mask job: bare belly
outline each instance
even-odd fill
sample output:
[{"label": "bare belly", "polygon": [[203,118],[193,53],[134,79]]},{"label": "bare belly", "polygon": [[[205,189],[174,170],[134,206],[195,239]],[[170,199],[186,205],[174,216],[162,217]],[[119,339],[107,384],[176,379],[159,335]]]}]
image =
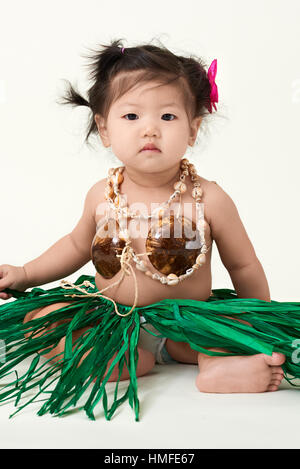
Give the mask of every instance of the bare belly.
[{"label": "bare belly", "polygon": [[[176,298],[200,300],[204,301],[209,298],[211,291],[211,283],[210,254],[207,252],[207,264],[199,269],[190,277],[177,285],[169,286],[161,284],[160,282],[152,279],[138,270],[133,266],[137,281],[138,293],[137,306],[143,306],[158,302],[164,299]],[[126,275],[119,284],[108,289],[102,294],[113,299],[117,302],[131,307],[134,302],[135,292],[133,275]],[[121,276],[120,271],[114,278],[109,280],[105,279],[96,273],[95,279],[96,287],[100,290],[119,280]]]}]

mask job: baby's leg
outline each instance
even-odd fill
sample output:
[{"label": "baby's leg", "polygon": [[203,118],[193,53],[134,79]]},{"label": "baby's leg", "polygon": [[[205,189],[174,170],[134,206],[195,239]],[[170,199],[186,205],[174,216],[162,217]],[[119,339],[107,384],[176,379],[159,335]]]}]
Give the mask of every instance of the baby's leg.
[{"label": "baby's leg", "polygon": [[[155,365],[155,360],[154,355],[149,351],[138,348],[139,357],[137,367],[137,376],[142,376],[148,373]],[[28,321],[42,317],[54,311],[70,304],[70,303],[65,302],[63,303],[57,303],[28,312],[24,319],[24,323],[28,322]],[[63,337],[59,342],[55,348],[43,356],[54,362],[60,359],[62,355],[55,357],[58,354],[63,353],[65,345],[65,338]],[[72,341],[73,343],[90,327],[86,327],[73,332]],[[117,365],[113,370],[108,381],[117,381],[119,372]],[[51,325],[51,328],[48,328],[49,331],[54,328],[63,323],[70,322],[72,319],[66,319],[58,321]],[[129,378],[129,373],[125,364],[122,372],[120,380],[125,380]],[[116,355],[116,353],[108,363],[107,370]],[[31,333],[26,333],[24,336],[29,337]],[[86,355],[90,352],[86,352],[82,359],[82,361]],[[128,361],[128,352],[126,352],[126,357]],[[35,335],[38,336],[45,332],[40,333]],[[87,313],[91,311],[90,309]]]},{"label": "baby's leg", "polygon": [[192,349],[191,348],[188,343],[184,342],[176,342],[170,339],[167,339],[165,345],[168,352],[171,356],[174,359],[179,362],[187,364],[198,364],[198,352]]}]

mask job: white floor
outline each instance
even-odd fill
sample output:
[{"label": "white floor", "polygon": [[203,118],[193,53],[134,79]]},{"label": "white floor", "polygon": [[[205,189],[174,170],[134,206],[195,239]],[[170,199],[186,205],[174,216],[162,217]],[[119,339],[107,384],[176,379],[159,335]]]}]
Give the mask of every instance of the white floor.
[{"label": "white floor", "polygon": [[[151,374],[139,379],[140,421],[135,422],[133,411],[127,401],[118,409],[111,421],[106,421],[102,413],[102,404],[99,405],[98,417],[95,422],[89,420],[83,411],[76,412],[63,418],[48,416],[39,417],[35,414],[41,404],[33,403],[11,419],[7,418],[14,410],[13,402],[0,406],[0,448],[106,448],[110,449],[119,448],[279,448],[300,448],[300,429],[299,425],[300,405],[300,388],[291,387],[287,382],[283,382],[277,392],[254,394],[210,394],[200,393],[195,386],[195,379],[197,375],[197,365],[156,365]],[[112,390],[115,384],[109,383]]]}]

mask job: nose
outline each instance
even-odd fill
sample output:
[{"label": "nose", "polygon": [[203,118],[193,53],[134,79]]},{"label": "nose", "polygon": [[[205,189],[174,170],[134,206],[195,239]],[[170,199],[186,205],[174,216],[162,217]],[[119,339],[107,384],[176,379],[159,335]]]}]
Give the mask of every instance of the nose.
[{"label": "nose", "polygon": [[159,135],[159,129],[157,123],[153,120],[147,120],[149,121],[145,124],[143,132],[145,137],[147,136],[150,137],[154,136],[158,137]]}]

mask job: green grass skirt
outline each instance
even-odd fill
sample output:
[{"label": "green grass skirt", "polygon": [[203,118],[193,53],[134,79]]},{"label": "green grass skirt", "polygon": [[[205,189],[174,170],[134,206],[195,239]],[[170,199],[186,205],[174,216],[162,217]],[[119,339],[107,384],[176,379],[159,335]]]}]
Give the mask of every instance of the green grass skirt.
[{"label": "green grass skirt", "polygon": [[[95,284],[94,277],[83,275],[74,284],[77,288],[65,289],[61,286],[49,289],[34,288],[30,291],[21,292],[16,290],[5,289],[16,299],[0,306],[0,338],[5,352],[0,361],[0,379],[6,378],[0,388],[0,403],[13,400],[17,409],[11,416],[32,402],[43,400],[37,415],[48,413],[63,416],[75,409],[83,409],[91,420],[95,420],[94,409],[101,400],[105,417],[109,421],[117,409],[127,398],[135,413],[135,419],[139,421],[139,406],[136,370],[138,359],[137,345],[141,326],[147,331],[147,324],[153,325],[162,335],[176,341],[189,343],[192,349],[211,355],[250,355],[261,353],[271,355],[273,351],[285,354],[286,360],[282,367],[286,378],[292,385],[295,378],[300,378],[300,302],[267,302],[256,299],[239,299],[233,289],[212,289],[213,295],[206,301],[183,299],[167,299],[145,306],[135,308],[131,314],[122,317],[116,314],[113,303],[105,298],[85,295],[77,290],[87,280],[91,284],[83,290],[89,293],[99,292]],[[131,375],[125,383],[128,387],[120,397],[119,379],[116,383],[112,399],[108,399],[106,384],[115,366],[119,369],[119,378],[125,365]],[[34,309],[69,300],[70,304],[43,317],[23,323],[25,315]],[[62,337],[66,337],[64,351],[54,363],[42,356],[58,344]],[[33,358],[25,374],[19,377],[14,367],[29,357]],[[88,326],[88,330],[72,344],[72,332]],[[230,354],[205,350],[211,347],[218,347],[230,350]],[[130,311],[131,307],[117,303],[119,313],[124,314]],[[51,324],[63,319],[69,320],[50,331]],[[30,391],[25,404],[20,402],[26,392]],[[116,353],[115,358],[106,374],[107,364]],[[238,322],[238,317],[248,322],[251,326]],[[147,321],[140,325],[140,314]],[[23,335],[30,332],[30,338]],[[96,310],[86,313],[97,306]],[[12,379],[7,383],[7,376]],[[73,294],[77,297],[65,296]]]}]

